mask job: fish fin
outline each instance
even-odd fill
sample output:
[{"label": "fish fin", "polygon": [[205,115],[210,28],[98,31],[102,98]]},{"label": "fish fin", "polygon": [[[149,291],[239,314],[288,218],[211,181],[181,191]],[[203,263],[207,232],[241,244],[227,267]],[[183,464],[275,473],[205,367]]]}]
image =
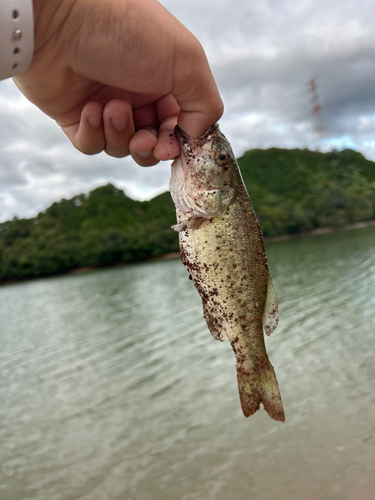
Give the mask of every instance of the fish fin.
[{"label": "fish fin", "polygon": [[203,303],[203,309],[204,317],[206,321],[208,328],[211,334],[215,339],[220,341],[223,342],[225,341],[227,337],[221,326],[212,314],[205,303]]},{"label": "fish fin", "polygon": [[264,332],[269,336],[276,328],[278,324],[279,320],[279,315],[278,304],[273,284],[270,276],[268,276],[267,288],[267,292],[265,304],[262,321],[263,325]]},{"label": "fish fin", "polygon": [[247,418],[257,411],[260,407],[260,403],[262,403],[269,416],[276,421],[285,421],[285,415],[277,381],[274,369],[270,362],[267,359],[267,365],[255,370],[247,371],[241,366],[237,366],[237,375],[239,394],[243,413]]},{"label": "fish fin", "polygon": [[203,218],[198,218],[194,217],[189,219],[184,220],[179,223],[172,226],[171,227],[174,231],[179,232],[191,229],[198,229],[202,226],[201,225],[207,220]]},{"label": "fish fin", "polygon": [[181,222],[181,223],[176,224],[170,227],[175,231],[178,232],[184,231],[188,228],[187,227],[185,222]]}]

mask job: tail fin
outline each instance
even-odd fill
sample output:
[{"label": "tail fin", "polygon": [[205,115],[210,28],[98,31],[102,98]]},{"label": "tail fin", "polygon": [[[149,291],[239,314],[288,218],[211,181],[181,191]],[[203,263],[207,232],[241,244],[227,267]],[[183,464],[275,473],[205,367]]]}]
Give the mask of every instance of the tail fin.
[{"label": "tail fin", "polygon": [[260,403],[262,403],[269,416],[275,420],[285,422],[285,416],[277,380],[273,366],[269,362],[267,366],[262,368],[255,372],[250,373],[237,366],[237,376],[239,393],[243,414],[248,417],[257,411],[260,407]]}]

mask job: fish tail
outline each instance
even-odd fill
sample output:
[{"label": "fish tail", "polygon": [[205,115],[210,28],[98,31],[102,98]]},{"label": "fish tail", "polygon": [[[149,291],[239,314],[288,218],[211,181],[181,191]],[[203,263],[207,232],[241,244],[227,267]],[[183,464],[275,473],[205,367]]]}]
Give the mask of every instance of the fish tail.
[{"label": "fish tail", "polygon": [[260,407],[260,403],[262,403],[269,416],[275,420],[285,422],[285,417],[284,410],[274,369],[270,362],[267,359],[267,363],[263,363],[259,369],[245,370],[243,366],[237,365],[237,376],[239,393],[243,414],[248,417],[257,411]]}]

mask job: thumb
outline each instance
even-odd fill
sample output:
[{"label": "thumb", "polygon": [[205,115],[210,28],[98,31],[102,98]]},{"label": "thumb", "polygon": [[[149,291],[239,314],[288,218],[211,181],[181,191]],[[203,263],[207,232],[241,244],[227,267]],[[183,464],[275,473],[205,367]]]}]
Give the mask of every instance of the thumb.
[{"label": "thumb", "polygon": [[186,73],[186,65],[183,72],[178,70],[174,74],[180,76],[172,93],[181,109],[178,118],[178,125],[189,137],[200,137],[207,131],[209,127],[215,124],[223,115],[224,107],[213,76],[203,49],[198,42],[198,53],[193,55],[196,57],[190,57],[190,63],[193,58],[194,63],[190,65],[190,69]]}]

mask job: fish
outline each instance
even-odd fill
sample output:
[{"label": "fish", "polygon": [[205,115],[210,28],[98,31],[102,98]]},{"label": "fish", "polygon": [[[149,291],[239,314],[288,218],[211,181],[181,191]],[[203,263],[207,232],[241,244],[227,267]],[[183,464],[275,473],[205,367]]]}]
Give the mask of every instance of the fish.
[{"label": "fish", "polygon": [[170,192],[176,209],[177,223],[172,228],[179,233],[179,245],[182,262],[187,268],[189,275],[202,300],[203,314],[210,332],[215,339],[222,341],[228,339],[235,354],[239,395],[243,414],[248,417],[256,412],[262,403],[269,416],[277,421],[285,422],[285,415],[275,372],[266,352],[264,333],[268,335],[276,328],[279,320],[278,304],[269,271],[263,234],[244,183],[235,157],[229,142],[220,130],[219,125],[215,124],[200,138],[191,138],[176,125],[174,133],[182,153],[171,163]]}]

